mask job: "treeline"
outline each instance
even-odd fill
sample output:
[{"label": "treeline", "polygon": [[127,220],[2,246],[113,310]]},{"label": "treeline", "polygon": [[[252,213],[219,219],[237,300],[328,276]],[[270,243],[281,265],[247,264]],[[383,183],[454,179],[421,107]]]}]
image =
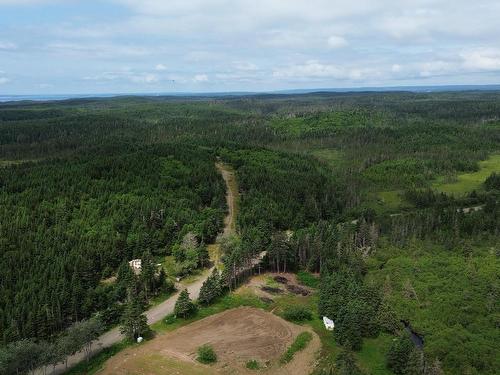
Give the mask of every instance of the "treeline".
[{"label": "treeline", "polygon": [[48,339],[73,322],[89,317],[93,312],[110,308],[117,300],[118,286],[101,282],[115,273],[122,262],[141,257],[147,250],[154,256],[170,254],[172,247],[190,232],[206,243],[213,240],[222,226],[225,203],[225,185],[214,165],[215,157],[209,150],[180,144],[142,147],[132,151],[115,146],[101,149],[97,148],[88,154],[76,157],[36,163],[28,163],[0,169],[0,270],[0,341],[9,342],[24,338]]}]

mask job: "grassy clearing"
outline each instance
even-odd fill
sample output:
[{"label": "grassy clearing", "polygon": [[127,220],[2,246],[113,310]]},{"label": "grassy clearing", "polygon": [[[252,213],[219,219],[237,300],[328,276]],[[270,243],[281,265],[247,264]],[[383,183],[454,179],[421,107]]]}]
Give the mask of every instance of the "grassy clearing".
[{"label": "grassy clearing", "polygon": [[217,374],[217,371],[206,366],[201,365],[184,361],[176,360],[163,355],[161,354],[154,353],[144,356],[134,361],[135,367],[133,373],[157,375],[164,374],[179,374],[202,375],[213,375]]},{"label": "grassy clearing", "polygon": [[433,188],[438,191],[457,196],[463,195],[474,190],[482,190],[484,181],[494,172],[500,172],[500,154],[494,154],[489,159],[479,162],[479,171],[471,173],[467,173],[458,175],[455,182],[447,183],[446,177],[439,177],[432,185]]},{"label": "grassy clearing", "polygon": [[312,288],[318,288],[319,286],[319,281],[320,283],[319,277],[307,271],[299,271],[297,274],[297,279],[299,283],[305,286]]},{"label": "grassy clearing", "polygon": [[391,375],[392,373],[386,366],[385,356],[393,340],[394,336],[386,334],[381,334],[376,338],[369,338],[364,340],[362,348],[356,355],[361,368],[365,369],[369,373],[373,375]]},{"label": "grassy clearing", "polygon": [[297,336],[295,340],[283,355],[280,360],[283,363],[287,363],[291,361],[296,352],[303,350],[308,344],[312,339],[312,337],[313,337],[311,333],[306,331],[301,333]]},{"label": "grassy clearing", "polygon": [[332,169],[337,169],[344,164],[344,157],[342,152],[334,149],[318,149],[310,152],[314,157],[325,164]]}]

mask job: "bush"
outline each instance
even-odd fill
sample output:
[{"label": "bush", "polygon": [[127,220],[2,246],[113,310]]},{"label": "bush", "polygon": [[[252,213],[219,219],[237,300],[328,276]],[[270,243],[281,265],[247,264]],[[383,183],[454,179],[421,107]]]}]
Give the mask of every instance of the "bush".
[{"label": "bush", "polygon": [[213,363],[217,361],[217,357],[213,349],[210,345],[206,344],[199,347],[197,352],[198,352],[197,360],[202,363],[207,364]]},{"label": "bush", "polygon": [[254,360],[250,360],[246,362],[246,368],[253,370],[256,370],[260,369],[260,365],[258,361]]},{"label": "bush", "polygon": [[293,305],[295,306],[290,306],[285,309],[284,314],[285,319],[298,322],[310,320],[312,319],[312,313],[307,307],[298,305]]}]

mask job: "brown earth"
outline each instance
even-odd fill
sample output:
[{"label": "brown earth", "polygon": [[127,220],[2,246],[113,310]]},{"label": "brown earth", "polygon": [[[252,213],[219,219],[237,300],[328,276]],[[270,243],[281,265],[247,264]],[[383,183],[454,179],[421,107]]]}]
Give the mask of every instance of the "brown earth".
[{"label": "brown earth", "polygon": [[[319,338],[313,332],[313,339],[303,351],[296,353],[294,359],[284,367],[279,364],[279,359],[300,332],[311,329],[290,323],[264,310],[247,307],[243,307],[226,311],[195,322],[169,333],[163,334],[141,346],[125,350],[110,359],[99,373],[104,375],[155,374],[168,374],[191,375],[200,373],[211,374],[247,374],[256,372],[245,368],[246,361],[256,360],[262,365],[267,364],[266,368],[259,371],[271,374],[279,374],[302,375],[310,373],[314,366],[315,356],[320,347]],[[210,366],[202,365],[196,362],[196,349],[203,344],[211,344],[218,357],[217,363]]]}]

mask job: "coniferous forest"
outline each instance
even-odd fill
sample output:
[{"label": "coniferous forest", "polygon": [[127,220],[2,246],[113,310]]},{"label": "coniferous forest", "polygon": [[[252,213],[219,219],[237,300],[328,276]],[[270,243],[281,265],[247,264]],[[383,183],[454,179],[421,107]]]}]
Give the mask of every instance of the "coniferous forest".
[{"label": "coniferous forest", "polygon": [[[109,99],[79,99],[43,103],[25,102],[0,104],[0,373],[8,373],[13,352],[41,343],[59,342],[80,323],[95,331],[94,319],[97,315],[106,329],[144,310],[153,297],[171,292],[173,275],[157,274],[154,265],[167,256],[173,258],[175,273],[184,276],[204,267],[207,259],[206,245],[214,242],[223,225],[226,206],[224,181],[214,165],[219,160],[235,169],[240,195],[236,237],[223,244],[225,270],[238,269],[265,249],[264,267],[271,271],[307,271],[321,275],[317,310],[337,323],[331,339],[348,350],[359,351],[365,339],[384,334],[395,335],[387,354],[387,368],[395,374],[497,374],[499,367],[500,261],[500,92],[417,93],[387,92],[383,93],[332,93],[214,97],[120,97]],[[138,257],[144,261],[140,278],[132,274],[127,262]],[[222,280],[211,279],[220,294],[221,282],[230,287],[238,276],[225,272]],[[420,348],[411,343],[411,334],[424,340]],[[216,298],[207,291],[205,304]],[[28,364],[25,373],[41,363]]]}]

